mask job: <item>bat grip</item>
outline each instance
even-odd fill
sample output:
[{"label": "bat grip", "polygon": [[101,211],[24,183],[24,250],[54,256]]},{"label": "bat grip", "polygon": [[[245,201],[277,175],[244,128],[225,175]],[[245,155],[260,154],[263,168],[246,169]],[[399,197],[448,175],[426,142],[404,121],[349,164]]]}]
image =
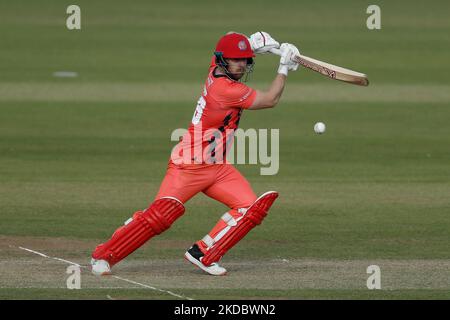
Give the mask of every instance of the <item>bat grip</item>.
[{"label": "bat grip", "polygon": [[270,52],[276,55],[280,56],[282,55],[282,51],[281,50],[276,48],[273,48],[269,50]]}]

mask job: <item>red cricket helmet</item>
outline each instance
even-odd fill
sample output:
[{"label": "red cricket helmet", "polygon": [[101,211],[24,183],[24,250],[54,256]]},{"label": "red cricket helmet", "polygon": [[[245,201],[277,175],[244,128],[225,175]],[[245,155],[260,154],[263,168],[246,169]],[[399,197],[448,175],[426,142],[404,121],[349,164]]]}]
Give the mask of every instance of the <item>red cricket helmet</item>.
[{"label": "red cricket helmet", "polygon": [[255,57],[255,55],[248,40],[246,36],[236,33],[232,33],[221,37],[216,46],[215,52],[216,56],[220,53],[223,58],[236,58],[234,59],[243,58],[251,58]]}]

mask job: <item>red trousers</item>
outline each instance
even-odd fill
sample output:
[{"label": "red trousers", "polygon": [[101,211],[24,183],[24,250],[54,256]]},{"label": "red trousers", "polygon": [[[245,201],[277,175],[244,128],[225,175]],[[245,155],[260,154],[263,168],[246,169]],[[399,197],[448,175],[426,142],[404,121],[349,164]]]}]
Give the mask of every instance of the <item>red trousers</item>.
[{"label": "red trousers", "polygon": [[[230,208],[228,212],[234,219],[238,219],[241,215],[238,209],[243,208],[247,208],[253,204],[257,198],[249,183],[239,172],[235,167],[230,164],[196,165],[183,165],[179,166],[170,162],[168,168],[167,172],[155,200],[165,196],[175,197],[183,203],[187,202],[191,198],[198,193],[202,192],[211,198],[216,200],[224,204]],[[227,227],[227,223],[221,218],[206,237],[214,239],[223,229]],[[207,249],[208,245],[205,238],[196,242],[203,252]]]},{"label": "red trousers", "polygon": [[183,203],[185,203],[197,193],[202,192],[211,198],[220,202],[232,209],[245,208],[249,207],[257,198],[249,183],[240,173],[235,167],[230,164],[192,165],[175,165],[170,161],[165,178],[163,180],[155,200],[165,196],[175,197]]}]

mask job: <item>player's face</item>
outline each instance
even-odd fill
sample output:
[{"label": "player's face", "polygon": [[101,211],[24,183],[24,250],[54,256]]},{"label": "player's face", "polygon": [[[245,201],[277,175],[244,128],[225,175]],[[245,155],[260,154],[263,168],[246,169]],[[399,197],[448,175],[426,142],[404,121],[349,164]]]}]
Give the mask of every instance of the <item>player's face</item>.
[{"label": "player's face", "polygon": [[234,79],[238,80],[239,79],[245,74],[247,66],[247,59],[245,58],[237,59],[233,59],[229,58],[231,59],[225,59],[228,64],[228,72],[232,74]]}]

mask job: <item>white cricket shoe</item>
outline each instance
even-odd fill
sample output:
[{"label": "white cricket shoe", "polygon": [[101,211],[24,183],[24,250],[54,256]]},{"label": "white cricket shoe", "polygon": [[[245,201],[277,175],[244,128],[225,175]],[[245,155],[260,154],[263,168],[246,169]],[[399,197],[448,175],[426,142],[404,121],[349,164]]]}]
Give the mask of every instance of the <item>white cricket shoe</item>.
[{"label": "white cricket shoe", "polygon": [[93,258],[91,260],[91,264],[92,268],[91,270],[94,275],[102,276],[103,275],[111,275],[112,273],[109,263],[105,260],[98,260]]},{"label": "white cricket shoe", "polygon": [[204,255],[199,248],[197,244],[194,244],[187,252],[186,250],[185,256],[186,260],[187,260],[209,274],[219,276],[227,274],[227,270],[219,265],[218,263],[213,263],[209,266],[205,266],[201,261],[201,257]]}]

